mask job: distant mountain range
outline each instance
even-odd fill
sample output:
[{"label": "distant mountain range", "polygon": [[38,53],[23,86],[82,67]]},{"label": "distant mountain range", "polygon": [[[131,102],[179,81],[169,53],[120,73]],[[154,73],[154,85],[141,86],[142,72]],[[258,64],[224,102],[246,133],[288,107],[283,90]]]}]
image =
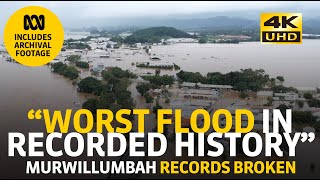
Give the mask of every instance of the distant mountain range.
[{"label": "distant mountain range", "polygon": [[316,18],[303,21],[303,33],[306,34],[320,34],[320,17]]},{"label": "distant mountain range", "polygon": [[[99,28],[108,31],[121,30],[138,31],[136,30],[152,27],[162,26],[173,27],[181,30],[188,31],[206,32],[209,31],[226,31],[249,30],[260,31],[260,19],[251,19],[238,17],[222,16],[215,16],[217,17],[201,18],[190,18],[186,19],[178,18],[150,18],[152,17],[144,18],[136,18],[123,20],[122,23],[127,25],[114,25],[106,26]],[[303,18],[303,33],[312,34],[320,34],[320,17],[313,18]],[[86,29],[92,29],[92,27]]]},{"label": "distant mountain range", "polygon": [[258,22],[252,20],[241,18],[235,18],[224,16],[216,16],[218,17],[206,18],[182,19],[167,19],[156,21],[151,22],[147,24],[142,24],[145,26],[167,26],[188,31],[203,31],[215,29],[233,29],[238,28],[249,29],[258,28]]}]

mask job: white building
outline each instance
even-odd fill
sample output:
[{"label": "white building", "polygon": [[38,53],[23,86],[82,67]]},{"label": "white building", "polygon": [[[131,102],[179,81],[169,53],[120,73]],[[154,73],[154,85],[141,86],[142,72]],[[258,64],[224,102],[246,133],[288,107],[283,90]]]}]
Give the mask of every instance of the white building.
[{"label": "white building", "polygon": [[181,85],[181,86],[186,88],[195,89],[197,86],[200,89],[212,89],[221,90],[219,91],[224,90],[230,90],[234,87],[233,86],[227,85],[217,85],[207,84],[195,83],[187,82],[183,82]]},{"label": "white building", "polygon": [[180,85],[183,87],[188,88],[195,88],[195,87],[197,83],[188,82],[184,82]]},{"label": "white building", "polygon": [[108,52],[109,51],[98,49],[96,49],[92,51],[88,51],[86,55],[86,57],[90,59],[91,58],[109,58],[110,56]]},{"label": "white building", "polygon": [[170,38],[165,41],[170,44],[181,43],[197,43],[198,41],[198,40],[191,38]]},{"label": "white building", "polygon": [[179,96],[186,98],[203,99],[211,99],[209,100],[218,99],[220,96],[220,92],[213,90],[196,89],[185,89],[187,90],[182,90],[179,94]]},{"label": "white building", "polygon": [[274,93],[274,97],[276,97],[280,100],[293,101],[297,100],[299,96],[297,93],[290,92],[288,93]]},{"label": "white building", "polygon": [[258,91],[257,93],[257,97],[263,99],[268,99],[269,97],[272,98],[273,96],[273,91]]},{"label": "white building", "polygon": [[219,85],[205,84],[197,83],[197,86],[201,89],[213,89],[222,90],[224,89],[229,90],[233,88],[233,86],[227,85]]}]

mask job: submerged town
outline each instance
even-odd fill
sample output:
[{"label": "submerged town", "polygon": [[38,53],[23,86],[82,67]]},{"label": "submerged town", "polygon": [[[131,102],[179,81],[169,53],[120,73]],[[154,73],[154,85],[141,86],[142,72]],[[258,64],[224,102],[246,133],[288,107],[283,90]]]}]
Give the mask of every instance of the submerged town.
[{"label": "submerged town", "polygon": [[[231,112],[238,108],[250,109],[255,112],[256,124],[254,128],[257,132],[262,130],[262,110],[279,108],[284,110],[290,108],[298,115],[300,119],[293,118],[297,129],[302,130],[302,128],[312,131],[320,131],[320,87],[287,87],[283,84],[285,80],[282,76],[271,77],[262,69],[241,69],[224,74],[217,72],[210,72],[204,76],[197,72],[191,72],[185,71],[177,64],[162,60],[168,57],[174,58],[175,54],[155,54],[152,48],[156,46],[167,46],[180,43],[207,43],[203,37],[199,37],[197,33],[187,33],[170,27],[156,27],[137,31],[133,34],[125,32],[112,37],[105,37],[106,32],[93,34],[85,33],[69,32],[74,36],[86,37],[75,39],[66,39],[60,54],[50,64],[53,73],[57,73],[69,78],[81,93],[88,93],[95,95],[82,104],[82,108],[87,108],[93,112],[98,108],[109,108],[115,110],[123,108],[131,109],[135,107],[142,108],[148,107],[156,114],[156,109],[163,108],[181,109],[183,113],[183,126],[189,126],[190,113],[196,109],[205,109],[212,113],[218,108],[228,108]],[[237,43],[248,40],[252,37],[240,35],[238,36],[224,35],[215,36],[215,43],[220,42]],[[3,45],[0,50],[3,58],[10,62],[15,62],[7,53]],[[139,57],[137,61],[128,59],[135,56]],[[154,36],[160,32],[165,32],[160,36]],[[168,127],[168,133],[172,132],[172,127]],[[115,65],[111,62],[119,62],[120,65]],[[126,65],[121,65],[124,60]]]},{"label": "submerged town", "polygon": [[[206,109],[211,115],[218,109],[227,109],[234,114],[235,109],[249,109],[254,112],[255,120],[254,131],[262,133],[262,109],[280,109],[284,114],[286,109],[292,109],[294,131],[320,132],[320,87],[288,87],[284,84],[285,80],[281,75],[274,77],[269,76],[263,69],[241,69],[225,73],[217,72],[211,72],[204,74],[183,70],[180,63],[175,63],[175,54],[164,52],[160,54],[153,51],[156,46],[171,46],[175,44],[194,43],[202,44],[209,43],[236,43],[249,41],[253,37],[242,35],[235,35],[201,36],[196,33],[189,33],[167,27],[156,27],[140,30],[134,33],[122,32],[116,35],[110,35],[106,32],[84,33],[68,32],[77,38],[66,38],[60,54],[51,62],[47,65],[52,73],[59,74],[71,80],[72,85],[76,87],[78,92],[90,95],[85,102],[74,102],[74,106],[81,108],[89,109],[94,115],[96,109],[106,108],[115,112],[120,109],[149,108],[153,113],[148,117],[145,123],[148,131],[156,131],[156,118],[157,110],[162,108],[181,109],[182,113],[182,127],[190,127],[190,114],[197,109]],[[174,144],[174,124],[166,127],[165,134]],[[0,50],[2,59],[4,59],[9,63],[16,63],[7,53],[3,45]],[[220,126],[225,126],[225,118],[220,116]],[[201,116],[197,118],[200,126],[203,120]],[[135,117],[128,117],[135,124]],[[211,60],[218,57],[210,56]],[[175,119],[174,115],[168,118]],[[188,51],[185,56],[190,56]],[[169,57],[172,61],[167,61]]]}]

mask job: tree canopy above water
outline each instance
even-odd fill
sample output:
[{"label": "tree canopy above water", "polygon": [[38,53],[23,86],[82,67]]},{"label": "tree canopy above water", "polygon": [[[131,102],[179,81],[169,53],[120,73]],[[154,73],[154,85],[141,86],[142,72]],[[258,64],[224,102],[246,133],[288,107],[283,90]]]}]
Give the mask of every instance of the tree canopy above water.
[{"label": "tree canopy above water", "polygon": [[262,69],[254,70],[250,68],[248,69],[242,69],[239,71],[232,71],[228,73],[224,74],[217,72],[208,73],[206,76],[202,76],[199,72],[191,72],[183,71],[183,70],[178,73],[177,72],[177,77],[182,81],[197,83],[210,84],[225,85],[229,85],[233,86],[234,90],[244,91],[247,90],[258,91],[262,89],[270,80],[269,75],[265,73],[266,72]]}]

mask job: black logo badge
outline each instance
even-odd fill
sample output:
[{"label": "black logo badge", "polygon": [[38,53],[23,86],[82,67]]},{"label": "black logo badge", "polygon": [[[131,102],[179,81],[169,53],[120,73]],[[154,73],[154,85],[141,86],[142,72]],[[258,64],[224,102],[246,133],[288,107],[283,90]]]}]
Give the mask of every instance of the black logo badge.
[{"label": "black logo badge", "polygon": [[[25,15],[24,18],[24,29],[27,30],[32,29],[30,30],[35,30],[39,29],[40,30],[44,30],[45,24],[45,19],[44,15],[38,15],[40,16],[34,15],[33,15],[30,17],[29,15]],[[33,23],[35,19],[36,24],[34,25]]]}]

